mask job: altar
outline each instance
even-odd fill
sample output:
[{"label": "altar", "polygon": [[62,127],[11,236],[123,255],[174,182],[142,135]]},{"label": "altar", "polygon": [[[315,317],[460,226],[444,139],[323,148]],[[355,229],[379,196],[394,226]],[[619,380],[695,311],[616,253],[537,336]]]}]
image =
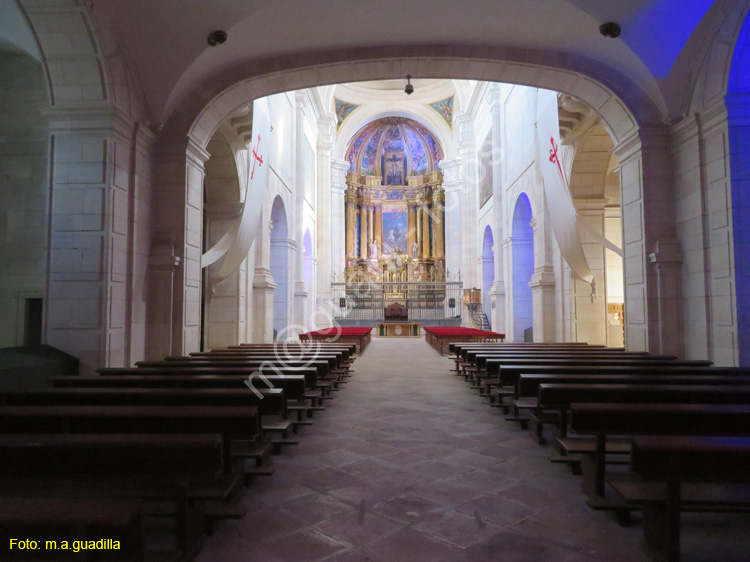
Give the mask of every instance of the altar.
[{"label": "altar", "polygon": [[407,322],[377,322],[375,325],[375,331],[378,337],[420,337],[421,333],[421,323]]},{"label": "altar", "polygon": [[[346,177],[345,206],[345,243],[344,270],[332,278],[334,313],[337,319],[382,321],[389,319],[384,309],[397,303],[404,307],[403,318],[389,318],[401,322],[401,333],[418,333],[419,327],[411,326],[414,322],[455,320],[461,314],[460,301],[461,280],[450,275],[445,266],[445,192],[439,164],[443,156],[440,146],[426,129],[416,122],[405,118],[395,117],[379,121],[377,127],[366,128],[351,141],[346,155],[351,167]],[[383,334],[395,333],[396,327],[382,326]]]}]

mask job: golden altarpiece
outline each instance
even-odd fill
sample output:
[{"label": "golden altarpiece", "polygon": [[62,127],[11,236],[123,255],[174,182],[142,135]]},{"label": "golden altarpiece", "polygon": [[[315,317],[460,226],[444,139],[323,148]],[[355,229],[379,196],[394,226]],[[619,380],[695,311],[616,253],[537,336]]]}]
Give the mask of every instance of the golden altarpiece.
[{"label": "golden altarpiece", "polygon": [[345,196],[346,244],[346,260],[345,281],[350,282],[407,283],[412,282],[442,282],[446,280],[445,264],[445,194],[443,189],[441,172],[436,171],[428,174],[407,177],[408,185],[399,187],[381,185],[381,178],[376,176],[364,176],[350,172],[347,177],[347,187]]},{"label": "golden altarpiece", "polygon": [[365,320],[382,320],[386,307],[399,302],[407,308],[409,320],[439,319],[454,316],[460,291],[460,281],[451,281],[445,267],[445,193],[439,164],[443,157],[443,152],[433,133],[419,122],[402,117],[387,117],[368,123],[350,140],[346,156],[351,166],[346,180],[345,203],[345,269],[342,280],[333,279],[332,287],[341,318]]}]

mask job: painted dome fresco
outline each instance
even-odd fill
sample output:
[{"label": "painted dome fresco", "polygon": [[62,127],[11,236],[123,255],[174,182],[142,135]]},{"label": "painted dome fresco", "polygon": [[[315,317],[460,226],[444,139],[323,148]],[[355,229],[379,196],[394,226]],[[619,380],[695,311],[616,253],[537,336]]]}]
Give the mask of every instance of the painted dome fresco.
[{"label": "painted dome fresco", "polygon": [[420,123],[404,117],[388,117],[369,122],[354,135],[347,148],[346,157],[350,165],[350,170],[366,175],[382,176],[384,185],[407,185],[406,176],[429,173],[438,169],[438,165],[443,156],[443,152],[433,133]]}]

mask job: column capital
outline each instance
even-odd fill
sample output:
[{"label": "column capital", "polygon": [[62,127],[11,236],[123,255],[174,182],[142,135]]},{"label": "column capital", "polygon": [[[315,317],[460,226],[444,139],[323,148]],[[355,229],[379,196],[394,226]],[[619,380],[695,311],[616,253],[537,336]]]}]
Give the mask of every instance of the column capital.
[{"label": "column capital", "polygon": [[340,173],[343,172],[344,174],[349,171],[350,167],[350,163],[346,160],[334,158],[331,158],[330,161],[332,170],[336,170]]},{"label": "column capital", "polygon": [[531,278],[529,285],[533,289],[543,287],[554,287],[555,283],[555,279],[553,267],[550,265],[544,265],[544,266],[537,268]]},{"label": "column capital", "polygon": [[128,114],[116,107],[105,107],[91,106],[93,107],[69,108],[49,108],[41,111],[42,116],[47,120],[49,133],[57,135],[72,134],[80,135],[85,132],[93,135],[110,134],[115,133],[129,142],[132,140],[133,131],[136,123]]}]

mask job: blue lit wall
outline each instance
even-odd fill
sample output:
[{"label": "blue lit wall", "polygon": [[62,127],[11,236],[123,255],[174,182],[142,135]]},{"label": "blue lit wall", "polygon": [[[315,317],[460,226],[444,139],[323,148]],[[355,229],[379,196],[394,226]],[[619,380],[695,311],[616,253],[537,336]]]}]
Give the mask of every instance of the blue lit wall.
[{"label": "blue lit wall", "polygon": [[741,366],[750,366],[750,20],[746,19],[739,35],[733,55],[726,101],[728,115],[733,227],[735,262],[735,278],[739,358]]}]

